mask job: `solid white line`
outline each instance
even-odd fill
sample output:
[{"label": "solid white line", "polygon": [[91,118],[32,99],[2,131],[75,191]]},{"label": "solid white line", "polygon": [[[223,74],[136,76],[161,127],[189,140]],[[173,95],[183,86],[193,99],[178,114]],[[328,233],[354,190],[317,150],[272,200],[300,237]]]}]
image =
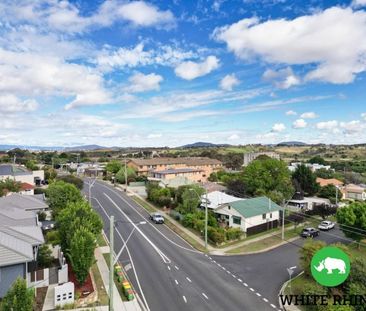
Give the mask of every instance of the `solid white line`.
[{"label": "solid white line", "polygon": [[187,277],[186,276],[187,281],[191,283],[192,283],[191,279]]},{"label": "solid white line", "polygon": [[270,304],[272,308],[276,308],[277,307],[273,304]]},{"label": "solid white line", "polygon": [[263,297],[263,301],[267,302],[268,304],[268,299],[264,298]]},{"label": "solid white line", "polygon": [[250,288],[250,291],[254,292],[254,289],[252,288]]},{"label": "solid white line", "polygon": [[179,284],[177,280],[175,280],[176,285],[178,285]]},{"label": "solid white line", "polygon": [[178,270],[179,270],[179,267],[175,266],[175,269]]},{"label": "solid white line", "polygon": [[290,267],[289,269],[296,269],[298,267],[296,266],[292,266],[294,267]]},{"label": "solid white line", "polygon": [[183,299],[186,304],[187,302],[187,300],[185,296],[183,296]]},{"label": "solid white line", "polygon": [[256,295],[259,297],[261,297],[261,294],[257,292]]},{"label": "solid white line", "polygon": [[121,209],[107,194],[103,192],[103,193],[111,202],[124,216],[134,227],[136,231],[138,231],[141,235],[152,247],[160,256],[164,262],[165,263],[169,263],[172,261],[152,242],[145,234],[130,218],[125,212],[121,210]]},{"label": "solid white line", "polygon": [[[126,244],[126,250],[131,263],[132,267],[135,277],[136,281],[143,299],[146,307],[148,311],[150,310],[147,302],[137,275],[137,272],[133,262],[132,257],[129,250],[128,246]],[[108,219],[110,219],[110,217],[103,206],[101,204],[97,198],[94,198],[98,204],[101,208],[103,212],[104,212]],[[125,241],[117,228],[115,228],[116,231],[119,236],[123,242],[124,244],[125,242]]]},{"label": "solid white line", "polygon": [[208,298],[206,294],[204,293],[201,294],[208,300]]}]

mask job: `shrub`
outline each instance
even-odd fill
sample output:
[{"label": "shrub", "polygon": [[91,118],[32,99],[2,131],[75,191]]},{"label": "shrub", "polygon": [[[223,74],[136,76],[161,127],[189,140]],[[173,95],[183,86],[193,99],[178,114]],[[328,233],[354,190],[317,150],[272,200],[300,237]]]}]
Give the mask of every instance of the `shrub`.
[{"label": "shrub", "polygon": [[59,245],[60,243],[60,239],[59,232],[56,230],[51,231],[47,232],[46,236],[46,240],[49,244],[50,242],[52,246]]},{"label": "shrub", "polygon": [[38,213],[38,220],[41,221],[45,221],[46,219],[46,213],[42,211]]},{"label": "shrub", "polygon": [[208,227],[208,237],[212,242],[216,244],[220,244],[224,242],[225,240],[225,233],[224,229],[220,228],[218,228]]},{"label": "shrub", "polygon": [[226,239],[229,240],[234,240],[239,239],[242,235],[243,233],[241,229],[239,228],[228,228],[226,231]]}]

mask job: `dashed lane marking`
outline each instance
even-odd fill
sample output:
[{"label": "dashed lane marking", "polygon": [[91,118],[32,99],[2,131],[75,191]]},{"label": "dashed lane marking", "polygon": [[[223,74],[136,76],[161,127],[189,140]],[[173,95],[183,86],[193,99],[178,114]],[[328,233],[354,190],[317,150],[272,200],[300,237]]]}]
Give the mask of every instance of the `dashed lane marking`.
[{"label": "dashed lane marking", "polygon": [[257,292],[256,295],[259,297],[261,297],[261,294]]},{"label": "dashed lane marking", "polygon": [[254,289],[252,288],[250,288],[250,291],[254,292]]},{"label": "dashed lane marking", "polygon": [[191,279],[187,277],[186,276],[187,281],[191,283],[192,283]]},{"label": "dashed lane marking", "polygon": [[171,269],[169,265],[168,268],[169,272]]},{"label": "dashed lane marking", "polygon": [[176,285],[178,285],[179,284],[177,280],[175,280]]},{"label": "dashed lane marking", "polygon": [[175,266],[175,269],[178,270],[179,270],[179,267]]},{"label": "dashed lane marking", "polygon": [[208,300],[208,296],[204,293],[201,294]]},{"label": "dashed lane marking", "polygon": [[186,304],[187,302],[187,300],[185,296],[183,296],[183,299]]},{"label": "dashed lane marking", "polygon": [[264,300],[267,304],[268,303],[268,299],[264,298],[263,297],[263,302]]}]

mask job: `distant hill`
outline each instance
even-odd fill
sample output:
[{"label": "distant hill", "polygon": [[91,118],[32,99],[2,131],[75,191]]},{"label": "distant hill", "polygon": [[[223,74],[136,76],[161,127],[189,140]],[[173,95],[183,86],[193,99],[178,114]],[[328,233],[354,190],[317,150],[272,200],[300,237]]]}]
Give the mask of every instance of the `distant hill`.
[{"label": "distant hill", "polygon": [[97,145],[82,145],[84,146],[79,146],[67,147],[63,148],[63,151],[67,152],[82,151],[89,151],[102,149],[106,149],[108,147],[105,147]]},{"label": "distant hill", "polygon": [[59,151],[63,149],[63,147],[51,146],[48,147],[44,146],[36,146],[18,145],[0,145],[0,151],[6,151],[17,148],[22,149],[24,149],[33,151],[40,151],[38,150],[45,151]]},{"label": "distant hill", "polygon": [[290,141],[286,142],[282,142],[277,144],[277,146],[306,146],[307,144],[303,142],[295,141]]},{"label": "distant hill", "polygon": [[225,144],[216,144],[205,142],[197,142],[195,143],[189,144],[179,147],[182,148],[202,148],[219,147],[226,147],[231,145]]}]

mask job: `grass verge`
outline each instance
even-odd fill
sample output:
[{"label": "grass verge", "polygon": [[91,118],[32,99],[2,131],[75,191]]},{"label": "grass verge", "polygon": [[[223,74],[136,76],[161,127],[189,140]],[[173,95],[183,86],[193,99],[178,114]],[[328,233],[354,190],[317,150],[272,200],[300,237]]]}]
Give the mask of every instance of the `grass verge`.
[{"label": "grass verge", "polygon": [[109,297],[104,286],[104,285],[100,272],[98,268],[97,263],[94,263],[91,269],[96,285],[98,293],[98,298],[100,306],[101,305],[108,305],[109,301]]},{"label": "grass verge", "polygon": [[101,247],[107,246],[107,244],[102,233],[100,233],[97,237],[97,244]]},{"label": "grass verge", "polygon": [[[113,273],[114,277],[114,281],[117,288],[120,296],[123,302],[124,301],[128,301],[122,289],[122,284],[118,282],[117,278],[115,274],[116,273]],[[103,255],[105,259],[107,264],[109,265],[109,263],[110,253],[104,253]]]}]

